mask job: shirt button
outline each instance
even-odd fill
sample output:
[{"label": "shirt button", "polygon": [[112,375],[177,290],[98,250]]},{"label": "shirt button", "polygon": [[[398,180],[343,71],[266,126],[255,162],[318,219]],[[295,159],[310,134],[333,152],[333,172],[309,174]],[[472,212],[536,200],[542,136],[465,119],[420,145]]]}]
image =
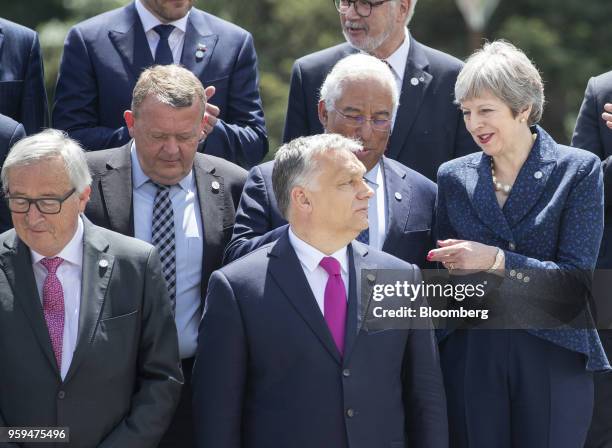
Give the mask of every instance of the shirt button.
[{"label": "shirt button", "polygon": [[65,395],[65,391],[61,390],[62,391],[59,391],[57,396],[58,398],[58,399],[62,400],[64,399],[66,394]]},{"label": "shirt button", "polygon": [[351,418],[354,417],[355,413],[355,412],[352,408],[348,408],[350,409],[347,409],[346,413],[347,417]]},{"label": "shirt button", "polygon": [[524,276],[523,280],[526,284],[527,283],[530,281],[530,277],[528,276]]},{"label": "shirt button", "polygon": [[509,271],[511,272],[509,273],[511,277],[517,276],[516,275],[516,271],[513,269]]},{"label": "shirt button", "polygon": [[519,272],[519,273],[516,274],[516,278],[519,280],[521,280],[523,278],[523,274]]},{"label": "shirt button", "polygon": [[344,369],[342,373],[344,377],[349,377],[350,375],[350,370],[348,369]]},{"label": "shirt button", "polygon": [[514,251],[516,248],[516,246],[514,242],[509,242],[508,246],[511,251]]}]

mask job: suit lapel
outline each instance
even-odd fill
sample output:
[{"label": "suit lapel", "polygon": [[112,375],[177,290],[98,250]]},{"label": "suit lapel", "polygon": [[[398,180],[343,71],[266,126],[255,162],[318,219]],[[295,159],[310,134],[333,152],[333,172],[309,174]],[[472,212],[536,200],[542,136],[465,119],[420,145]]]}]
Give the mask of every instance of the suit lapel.
[{"label": "suit lapel", "polygon": [[[422,103],[433,77],[430,73],[426,71],[429,65],[428,58],[418,43],[410,35],[410,48],[402,83],[402,87],[400,95],[400,105],[398,109],[388,147],[387,156],[391,158],[396,159],[402,149],[417,116]],[[408,148],[412,151],[418,151],[420,148]]]},{"label": "suit lapel", "polygon": [[42,351],[59,378],[60,374],[52,347],[47,325],[44,316],[41,299],[38,292],[32,266],[30,251],[28,247],[15,236],[13,243],[4,247],[9,250],[0,256],[0,262],[13,292],[14,299],[26,315]]},{"label": "suit lapel", "polygon": [[136,80],[142,71],[154,63],[153,57],[150,50],[143,27],[135,7],[134,2],[124,8],[124,13],[121,18],[108,33],[109,38],[132,73]]},{"label": "suit lapel", "polygon": [[74,375],[93,341],[94,335],[103,306],[107,289],[113,268],[114,256],[107,252],[109,244],[97,231],[87,219],[83,217],[84,228],[83,243],[83,266],[79,318],[79,326],[76,347],[72,361],[65,379],[67,383]]},{"label": "suit lapel", "polygon": [[497,235],[506,241],[513,241],[512,233],[504,214],[498,204],[493,185],[491,170],[491,157],[481,153],[481,157],[475,163],[469,163],[465,171],[466,175],[465,183],[468,196],[474,209],[478,215],[479,219]]},{"label": "suit lapel", "polygon": [[270,253],[269,272],[284,294],[287,299],[310,328],[325,348],[338,364],[342,364],[339,352],[334,341],[305,276],[299,260],[289,241],[288,233],[286,231],[271,249]]},{"label": "suit lapel", "polygon": [[404,170],[397,169],[389,163],[385,163],[385,158],[383,158],[384,179],[387,209],[387,233],[383,247],[383,251],[388,252],[390,246],[398,241],[394,240],[395,232],[401,232],[405,229],[408,219],[412,202],[412,190],[409,183],[405,181],[407,174]]},{"label": "suit lapel", "polygon": [[2,56],[3,47],[4,39],[4,35],[3,30],[0,25],[0,59]]},{"label": "suit lapel", "polygon": [[[211,31],[203,12],[193,8],[188,17],[183,49],[181,57],[181,64],[191,71],[200,79],[204,79],[203,74],[211,59],[217,43],[219,36]],[[204,77],[208,80],[212,80],[215,78],[214,74]]]},{"label": "suit lapel", "polygon": [[108,170],[100,179],[105,209],[108,213],[111,229],[112,230],[125,235],[134,236],[132,195],[131,150],[131,141],[119,150],[113,156],[107,163]]}]

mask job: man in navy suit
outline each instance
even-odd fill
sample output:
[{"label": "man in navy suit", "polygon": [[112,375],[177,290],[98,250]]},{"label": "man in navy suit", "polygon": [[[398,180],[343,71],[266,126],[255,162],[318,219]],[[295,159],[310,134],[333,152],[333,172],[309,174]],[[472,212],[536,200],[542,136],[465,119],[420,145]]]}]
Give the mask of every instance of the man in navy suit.
[{"label": "man in navy suit", "polygon": [[[610,289],[608,269],[612,269],[612,137],[610,107],[612,100],[612,71],[590,78],[577,120],[571,145],[593,152],[603,160],[605,210],[604,219],[604,231],[598,259],[597,266],[602,271],[596,271],[594,279],[594,292],[601,292],[602,300],[597,301],[598,324],[609,326],[612,319],[612,309],[609,304],[609,295]],[[612,375],[595,375],[595,406],[591,425],[585,447],[593,448],[612,446],[612,424],[610,417],[612,410]],[[609,358],[612,358],[612,330],[600,330],[599,333]]]},{"label": "man in navy suit", "polygon": [[0,18],[0,114],[5,115],[22,124],[27,134],[37,133],[44,127],[48,125],[48,106],[44,81],[43,65],[38,37],[35,31],[4,19]]},{"label": "man in navy suit", "polygon": [[[10,149],[16,142],[26,136],[25,131],[23,126],[7,116],[0,114],[0,168],[2,167]],[[1,233],[13,227],[10,211],[5,200],[0,200],[0,233]]]},{"label": "man in navy suit", "polygon": [[193,7],[193,0],[138,0],[126,6],[100,15],[79,24],[71,29],[66,39],[58,78],[53,117],[53,126],[66,131],[89,151],[121,146],[129,140],[128,131],[122,120],[124,111],[129,109],[132,91],[141,72],[149,65],[179,63],[194,73],[208,89],[207,95],[212,101],[208,107],[205,132],[208,136],[200,151],[221,157],[244,166],[254,166],[266,155],[268,145],[263,113],[258,88],[257,60],[251,34],[238,27]]},{"label": "man in navy suit", "polygon": [[[357,53],[338,62],[323,84],[318,108],[319,120],[327,133],[336,133],[361,141],[365,149],[356,154],[367,168],[366,179],[375,192],[369,204],[369,229],[359,236],[360,241],[409,262],[425,267],[427,251],[434,247],[431,232],[436,192],[436,185],[427,178],[395,161],[383,156],[389,136],[390,122],[397,108],[398,94],[393,76],[386,65],[372,56]],[[287,222],[280,212],[272,190],[273,161],[252,168],[249,174],[237,213],[232,240],[226,249],[225,262],[236,259],[262,245],[275,240],[284,233]]]},{"label": "man in navy suit", "polygon": [[365,167],[353,154],[363,148],[360,144],[334,133],[296,139],[280,148],[275,158],[273,185],[281,212],[290,222],[278,241],[266,245],[213,273],[209,285],[205,310],[201,324],[193,380],[197,447],[204,448],[332,447],[337,448],[385,447],[440,448],[448,446],[445,398],[433,331],[428,329],[365,331],[363,314],[371,298],[361,281],[361,269],[401,269],[407,282],[421,282],[419,269],[394,257],[352,240],[368,226],[368,199],[374,194],[364,179]]},{"label": "man in navy suit", "polygon": [[462,64],[458,59],[423,45],[412,37],[406,27],[414,12],[417,0],[397,0],[380,2],[336,0],[336,6],[339,11],[342,29],[347,42],[297,59],[293,67],[283,141],[287,142],[299,136],[316,134],[323,131],[318,117],[317,104],[319,89],[324,79],[337,61],[350,54],[361,51],[386,61],[391,68],[400,92],[400,100],[386,155],[434,180],[440,163],[479,150],[465,129],[460,112],[453,102],[455,81]]}]

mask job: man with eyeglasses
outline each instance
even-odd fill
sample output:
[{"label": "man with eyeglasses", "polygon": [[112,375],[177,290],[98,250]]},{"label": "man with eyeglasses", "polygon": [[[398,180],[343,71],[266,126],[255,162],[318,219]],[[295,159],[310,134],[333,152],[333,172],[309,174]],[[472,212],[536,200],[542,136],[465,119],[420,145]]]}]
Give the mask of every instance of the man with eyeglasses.
[{"label": "man with eyeglasses", "polygon": [[[337,133],[360,141],[364,148],[356,154],[367,170],[365,178],[375,195],[370,199],[368,212],[369,228],[360,234],[357,239],[375,248],[422,267],[427,267],[426,256],[428,250],[434,247],[431,232],[435,204],[436,188],[434,183],[422,175],[384,156],[390,132],[392,118],[397,108],[398,96],[395,80],[388,67],[378,59],[364,54],[356,54],[347,57],[336,64],[320,88],[321,98],[318,104],[318,116],[326,133]],[[251,169],[237,211],[232,239],[225,252],[225,263],[234,260],[269,242],[276,240],[285,230],[287,222],[280,212],[272,188],[272,176],[273,162],[267,162]]]},{"label": "man with eyeglasses", "polygon": [[77,143],[56,130],[47,130],[17,142],[8,155],[1,171],[2,183],[15,228],[0,235],[0,349],[2,366],[0,370],[0,427],[52,427],[52,431],[35,434],[30,440],[18,439],[9,440],[8,446],[36,447],[44,434],[46,440],[70,447],[157,447],[177,405],[183,378],[180,368],[177,335],[156,249],[148,244],[93,225],[82,213],[89,198],[91,179],[83,151]]},{"label": "man with eyeglasses", "polygon": [[359,52],[370,54],[385,61],[391,68],[400,95],[398,111],[392,122],[392,130],[386,155],[419,172],[434,181],[440,164],[446,161],[479,150],[467,132],[459,110],[453,102],[455,81],[462,64],[458,59],[421,44],[410,35],[407,26],[413,15],[417,0],[335,0],[334,4],[339,13],[343,33],[347,42],[303,57],[297,60],[293,66],[283,138],[284,143],[300,136],[317,134],[323,131],[319,118],[317,101],[319,89],[325,77],[336,63],[347,55]]}]

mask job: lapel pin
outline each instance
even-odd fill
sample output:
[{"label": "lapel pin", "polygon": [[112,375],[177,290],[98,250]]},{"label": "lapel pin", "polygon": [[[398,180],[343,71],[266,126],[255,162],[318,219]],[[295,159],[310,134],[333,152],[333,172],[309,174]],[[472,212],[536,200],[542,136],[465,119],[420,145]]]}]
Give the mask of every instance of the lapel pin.
[{"label": "lapel pin", "polygon": [[108,267],[109,263],[107,260],[103,259],[99,261],[99,267],[104,269]]},{"label": "lapel pin", "polygon": [[220,190],[220,185],[218,181],[213,181],[211,184],[211,189],[213,193],[218,193]]},{"label": "lapel pin", "polygon": [[204,53],[206,52],[207,48],[205,44],[199,43],[197,46],[195,54],[196,59],[200,60],[201,59],[204,57]]},{"label": "lapel pin", "polygon": [[534,174],[534,178],[537,179],[541,179],[543,177],[543,173],[540,171],[536,171]]},{"label": "lapel pin", "polygon": [[425,81],[424,77],[421,76],[419,79],[420,82],[424,82]]},{"label": "lapel pin", "polygon": [[375,276],[372,274],[367,274],[367,276],[366,277],[369,283],[374,283],[375,279]]},{"label": "lapel pin", "polygon": [[417,86],[419,84],[419,80],[415,77],[411,78],[410,82],[412,86]]},{"label": "lapel pin", "polygon": [[402,200],[402,196],[400,192],[395,192],[394,196],[396,200],[400,201]]}]

